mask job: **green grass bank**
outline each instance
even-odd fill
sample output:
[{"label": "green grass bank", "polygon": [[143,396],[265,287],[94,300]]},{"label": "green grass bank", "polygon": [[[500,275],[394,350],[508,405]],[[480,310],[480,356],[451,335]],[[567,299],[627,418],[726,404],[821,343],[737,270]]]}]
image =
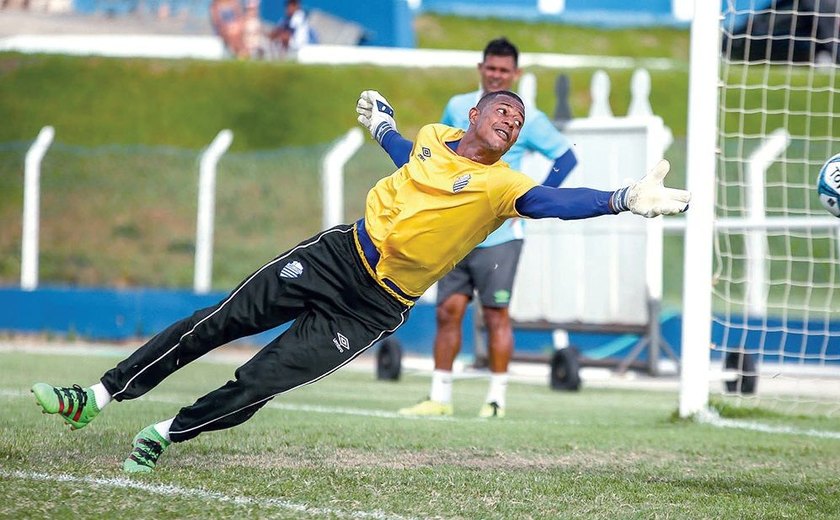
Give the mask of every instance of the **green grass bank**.
[{"label": "green grass bank", "polygon": [[[32,140],[43,125],[54,125],[58,142],[77,145],[136,144],[197,148],[205,146],[221,128],[234,130],[233,150],[260,150],[292,145],[318,144],[334,139],[355,123],[353,107],[360,90],[375,88],[384,93],[397,109],[401,128],[409,134],[427,122],[438,118],[447,99],[454,93],[475,89],[477,71],[463,68],[390,68],[371,66],[303,66],[291,63],[268,62],[120,59],[3,53],[0,57],[0,121],[0,142]],[[668,72],[652,71],[652,107],[678,135],[684,135],[688,32],[672,29],[640,29],[606,30],[557,25],[427,16],[417,18],[418,48],[480,50],[489,39],[503,34],[519,45],[521,51],[644,58],[659,57],[673,58],[676,69]],[[558,72],[570,75],[572,90],[570,100],[575,116],[584,116],[589,108],[589,83],[595,69],[555,70],[533,68],[538,80],[538,106],[551,115],[555,109],[554,84]],[[624,115],[629,103],[628,85],[632,70],[611,71],[613,112]]]}]

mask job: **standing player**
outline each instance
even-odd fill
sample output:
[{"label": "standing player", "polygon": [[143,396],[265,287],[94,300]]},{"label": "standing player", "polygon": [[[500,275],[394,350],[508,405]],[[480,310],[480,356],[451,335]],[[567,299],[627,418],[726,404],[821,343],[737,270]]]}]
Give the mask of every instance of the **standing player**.
[{"label": "standing player", "polygon": [[[513,333],[508,309],[515,275],[523,243],[523,221],[512,218],[503,224],[438,282],[436,318],[437,327],[433,350],[434,367],[429,398],[412,407],[401,409],[400,414],[414,416],[452,415],[452,366],[462,344],[462,322],[473,294],[477,291],[487,332],[488,342],[490,381],[484,404],[479,413],[479,417],[504,417],[509,364],[514,346]],[[468,112],[485,93],[511,89],[520,74],[517,48],[504,37],[489,41],[483,52],[483,60],[478,65],[481,89],[452,97],[447,104],[441,120],[443,124],[463,129],[469,127]],[[578,163],[567,138],[560,133],[543,112],[529,105],[527,120],[516,143],[503,157],[513,170],[521,170],[521,161],[527,151],[537,152],[552,160],[552,164],[542,185],[558,187]],[[388,151],[397,166],[403,165],[395,154]]]},{"label": "standing player", "polygon": [[[613,192],[585,189],[551,189],[538,186],[526,175],[512,170],[499,158],[515,143],[524,120],[525,108],[518,96],[507,91],[485,95],[470,111],[470,126],[466,132],[439,124],[427,125],[419,131],[408,163],[380,181],[368,193],[364,218],[351,225],[340,225],[317,234],[275,258],[248,277],[222,301],[169,326],[105,374],[92,387],[57,387],[37,382],[31,389],[45,413],[59,414],[74,429],[87,426],[109,402],[139,398],[177,370],[220,345],[291,322],[291,326],[236,370],[234,379],[182,409],[175,416],[142,429],[133,440],[132,450],[122,466],[126,472],[150,472],[171,443],[185,442],[204,432],[229,428],[245,422],[275,396],[320,380],[343,366],[403,325],[415,300],[506,219],[516,217],[580,219],[629,211],[649,217],[685,211],[689,192],[663,188],[668,163],[664,161],[641,181]],[[358,105],[378,107],[361,114],[369,128],[393,127],[392,110],[376,92],[365,91]]]}]

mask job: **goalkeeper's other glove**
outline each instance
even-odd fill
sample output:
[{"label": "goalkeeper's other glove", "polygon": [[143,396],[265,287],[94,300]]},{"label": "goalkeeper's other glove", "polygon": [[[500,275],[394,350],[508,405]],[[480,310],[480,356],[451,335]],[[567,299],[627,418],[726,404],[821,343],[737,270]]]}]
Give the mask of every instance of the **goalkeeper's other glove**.
[{"label": "goalkeeper's other glove", "polygon": [[690,195],[688,191],[663,187],[663,181],[669,170],[670,166],[667,160],[661,160],[645,177],[629,186],[620,189],[613,193],[610,199],[610,206],[617,213],[628,210],[636,214],[650,218],[662,215],[671,215],[686,211],[690,200]]},{"label": "goalkeeper's other glove", "polygon": [[396,131],[397,129],[394,117],[394,110],[383,96],[374,90],[368,90],[362,92],[357,103],[356,110],[359,115],[357,119],[361,125],[367,128],[373,137],[381,144],[383,138],[388,131]]}]

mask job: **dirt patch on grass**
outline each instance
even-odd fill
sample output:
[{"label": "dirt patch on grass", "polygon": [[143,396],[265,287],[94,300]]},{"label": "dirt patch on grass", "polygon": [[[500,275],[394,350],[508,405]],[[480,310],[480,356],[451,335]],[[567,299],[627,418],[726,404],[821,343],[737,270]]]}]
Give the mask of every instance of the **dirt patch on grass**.
[{"label": "dirt patch on grass", "polygon": [[[448,466],[480,470],[518,470],[529,469],[542,470],[561,467],[576,468],[591,468],[633,464],[643,460],[654,460],[640,454],[630,453],[572,453],[565,455],[532,454],[524,453],[479,452],[471,450],[435,450],[431,451],[379,453],[354,449],[341,449],[318,455],[310,453],[301,454],[277,453],[258,455],[228,455],[210,463],[217,467],[280,468],[310,468],[315,469],[324,467],[349,469],[362,468],[414,469]],[[187,455],[181,458],[181,463],[201,465],[209,462],[205,456]]]}]

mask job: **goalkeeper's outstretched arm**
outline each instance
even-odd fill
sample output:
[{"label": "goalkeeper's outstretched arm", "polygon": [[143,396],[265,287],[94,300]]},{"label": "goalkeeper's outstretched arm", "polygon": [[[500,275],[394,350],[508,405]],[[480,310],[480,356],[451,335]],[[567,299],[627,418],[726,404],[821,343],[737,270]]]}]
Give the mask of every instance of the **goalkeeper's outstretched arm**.
[{"label": "goalkeeper's outstretched arm", "polygon": [[[637,182],[613,192],[581,188],[550,188],[543,185],[533,187],[516,201],[516,211],[525,217],[542,218],[581,219],[627,211],[647,217],[684,212],[688,207],[690,195],[687,191],[664,187],[664,179],[670,168],[669,163],[663,159],[647,175]],[[359,123],[366,127],[374,138],[387,152],[397,166],[401,167],[409,160],[412,144],[398,133],[393,109],[384,97],[376,91],[368,90],[361,93],[356,109]],[[574,163],[566,163],[567,173],[574,167]]]},{"label": "goalkeeper's outstretched arm", "polygon": [[532,218],[560,218],[566,220],[581,219],[627,211],[647,217],[676,214],[687,210],[690,199],[690,192],[664,187],[664,179],[669,170],[669,162],[662,160],[647,175],[637,182],[613,192],[596,190],[585,188],[550,188],[543,186],[536,186],[527,192],[516,201],[516,209],[521,215]]}]

